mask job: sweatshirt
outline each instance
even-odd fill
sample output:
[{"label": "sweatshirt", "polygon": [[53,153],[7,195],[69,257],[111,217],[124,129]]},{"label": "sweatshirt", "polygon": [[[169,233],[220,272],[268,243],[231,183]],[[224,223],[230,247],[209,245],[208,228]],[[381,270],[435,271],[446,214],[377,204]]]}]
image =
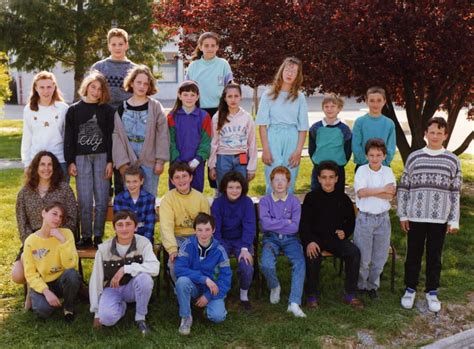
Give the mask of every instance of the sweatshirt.
[{"label": "sweatshirt", "polygon": [[66,269],[78,269],[78,257],[75,245],[74,235],[69,229],[59,228],[60,231],[66,240],[63,244],[53,236],[45,239],[36,234],[32,234],[25,240],[23,258],[25,277],[29,286],[38,293],[42,293],[48,287],[47,283],[51,282],[59,278]]},{"label": "sweatshirt", "polygon": [[[177,278],[182,277],[186,277],[190,278],[192,282],[206,288],[204,295],[209,301],[212,300],[225,298],[225,297],[231,286],[232,272],[230,266],[230,262],[224,247],[215,239],[212,240],[211,245],[204,258],[200,258],[200,249],[203,249],[199,244],[196,236],[191,236],[181,245],[178,256],[175,262],[175,273]],[[219,291],[217,295],[212,295],[209,288],[205,284],[208,277],[217,284]]]},{"label": "sweatshirt", "polygon": [[25,167],[28,167],[34,157],[39,151],[46,150],[52,152],[58,159],[59,163],[64,163],[64,140],[65,116],[68,106],[66,103],[58,101],[49,106],[44,106],[38,105],[38,111],[31,110],[29,105],[25,106],[23,114],[23,131],[21,145],[21,159]]},{"label": "sweatshirt", "polygon": [[221,129],[217,131],[219,113],[216,113],[212,119],[212,133],[211,152],[209,160],[209,168],[216,168],[217,155],[234,155],[242,153],[246,153],[248,157],[247,171],[255,174],[257,166],[257,149],[255,127],[255,122],[248,112],[241,108],[236,114],[232,115],[229,114],[227,118],[228,120]]},{"label": "sweatshirt", "polygon": [[273,193],[265,196],[260,200],[259,207],[259,215],[261,227],[263,232],[272,232],[280,234],[288,235],[297,234],[301,215],[301,205],[297,197],[289,193],[282,199],[278,199]]},{"label": "sweatshirt", "polygon": [[201,212],[210,213],[209,203],[207,199],[203,194],[196,190],[191,188],[190,192],[184,195],[180,193],[175,189],[168,191],[163,197],[160,203],[159,216],[160,214],[160,227],[162,243],[168,253],[172,253],[177,251],[178,247],[175,236],[186,237],[194,234],[194,230],[193,225],[195,217]]},{"label": "sweatshirt", "polygon": [[346,194],[336,191],[328,193],[319,187],[317,190],[309,192],[305,197],[302,207],[302,211],[299,231],[303,246],[307,246],[310,242],[316,242],[322,250],[329,241],[340,241],[335,231],[338,230],[343,230],[345,234],[345,239],[347,239],[353,234],[355,223],[355,215],[354,206],[351,200]]},{"label": "sweatshirt", "polygon": [[325,160],[331,160],[337,163],[338,166],[345,166],[352,154],[351,145],[352,134],[350,128],[344,123],[337,119],[334,124],[330,125],[323,119],[312,125],[309,131],[309,138],[308,151],[312,162],[316,165]]},{"label": "sweatshirt", "polygon": [[112,162],[112,143],[113,121],[114,109],[107,104],[89,103],[82,100],[70,106],[66,114],[66,121],[64,147],[64,153],[65,159],[68,165],[75,163],[77,155],[83,155],[107,153],[107,162]]},{"label": "sweatshirt", "polygon": [[256,221],[255,208],[251,199],[247,196],[242,195],[235,201],[230,201],[226,195],[222,195],[213,201],[211,209],[211,213],[216,222],[216,227],[214,235],[214,238],[220,241],[223,240],[239,240],[238,248],[245,248],[249,249],[252,247],[256,232]]}]

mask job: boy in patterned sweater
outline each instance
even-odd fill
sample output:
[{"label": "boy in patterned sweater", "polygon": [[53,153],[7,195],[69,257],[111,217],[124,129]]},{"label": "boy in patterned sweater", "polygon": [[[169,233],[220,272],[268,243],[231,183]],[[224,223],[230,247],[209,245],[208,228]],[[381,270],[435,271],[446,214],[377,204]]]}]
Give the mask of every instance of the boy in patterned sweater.
[{"label": "boy in patterned sweater", "polygon": [[425,294],[429,310],[433,312],[439,312],[442,306],[436,295],[440,280],[442,250],[446,234],[456,234],[459,228],[460,202],[460,191],[462,182],[461,169],[459,159],[443,147],[443,143],[448,137],[448,124],[442,117],[432,117],[428,122],[425,132],[425,136],[428,143],[426,147],[411,153],[406,162],[404,171],[401,178],[397,197],[398,201],[398,213],[402,230],[408,234],[407,247],[407,254],[405,264],[405,278],[406,290],[401,300],[402,308],[411,309],[414,303],[424,249],[426,243],[426,273]]}]

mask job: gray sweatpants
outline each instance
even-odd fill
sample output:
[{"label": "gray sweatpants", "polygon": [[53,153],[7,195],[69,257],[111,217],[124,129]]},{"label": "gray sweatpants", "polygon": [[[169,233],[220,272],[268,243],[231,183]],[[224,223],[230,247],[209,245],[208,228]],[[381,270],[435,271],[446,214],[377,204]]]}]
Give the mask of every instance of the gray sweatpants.
[{"label": "gray sweatpants", "polygon": [[372,214],[361,212],[357,215],[354,233],[354,244],[359,248],[361,255],[358,284],[359,289],[375,290],[379,288],[380,284],[380,276],[388,257],[388,253],[390,245],[391,225],[388,211],[378,214]]}]

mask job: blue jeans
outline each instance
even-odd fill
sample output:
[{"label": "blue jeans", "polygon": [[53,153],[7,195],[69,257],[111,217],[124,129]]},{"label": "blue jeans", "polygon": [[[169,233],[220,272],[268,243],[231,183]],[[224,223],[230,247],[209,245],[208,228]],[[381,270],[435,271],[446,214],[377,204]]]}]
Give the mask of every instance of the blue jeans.
[{"label": "blue jeans", "polygon": [[303,248],[296,234],[288,235],[280,234],[272,232],[265,232],[263,238],[263,244],[262,255],[260,265],[261,270],[267,280],[267,284],[270,289],[280,286],[276,271],[277,258],[281,250],[288,258],[292,265],[291,288],[289,299],[289,303],[296,303],[301,305],[306,269]]},{"label": "blue jeans", "polygon": [[241,173],[246,179],[247,173],[247,165],[241,165],[240,162],[239,155],[219,155],[218,153],[216,162],[217,182],[217,187],[219,188],[220,183],[222,179],[226,173],[231,171],[235,171]]},{"label": "blue jeans", "polygon": [[[176,291],[179,304],[179,313],[180,317],[189,317],[191,314],[191,299],[195,299],[201,296],[206,291],[207,287],[206,285],[196,284],[187,277],[179,277],[176,283]],[[209,301],[206,307],[206,313],[209,320],[216,323],[224,321],[227,314],[223,297],[222,299],[213,299]]]},{"label": "blue jeans", "polygon": [[159,180],[159,176],[154,173],[154,168],[149,167],[142,165],[141,164],[141,168],[144,174],[144,182],[143,187],[147,192],[151,194],[155,197],[157,197],[157,191]]}]

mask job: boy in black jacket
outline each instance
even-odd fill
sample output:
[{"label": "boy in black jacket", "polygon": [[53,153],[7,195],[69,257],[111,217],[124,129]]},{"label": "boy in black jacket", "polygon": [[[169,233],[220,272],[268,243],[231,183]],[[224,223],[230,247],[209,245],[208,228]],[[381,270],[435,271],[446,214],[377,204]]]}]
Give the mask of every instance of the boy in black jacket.
[{"label": "boy in black jacket", "polygon": [[344,260],[345,266],[345,293],[343,302],[357,308],[362,308],[363,304],[356,296],[357,282],[359,273],[360,255],[359,249],[347,238],[354,232],[355,218],[353,203],[346,194],[334,190],[338,179],[338,168],[336,163],[332,161],[324,161],[319,164],[317,171],[317,177],[321,187],[307,194],[304,199],[299,230],[305,252],[306,264],[306,282],[307,308],[318,308],[319,280],[322,258],[321,251],[327,251]]}]

